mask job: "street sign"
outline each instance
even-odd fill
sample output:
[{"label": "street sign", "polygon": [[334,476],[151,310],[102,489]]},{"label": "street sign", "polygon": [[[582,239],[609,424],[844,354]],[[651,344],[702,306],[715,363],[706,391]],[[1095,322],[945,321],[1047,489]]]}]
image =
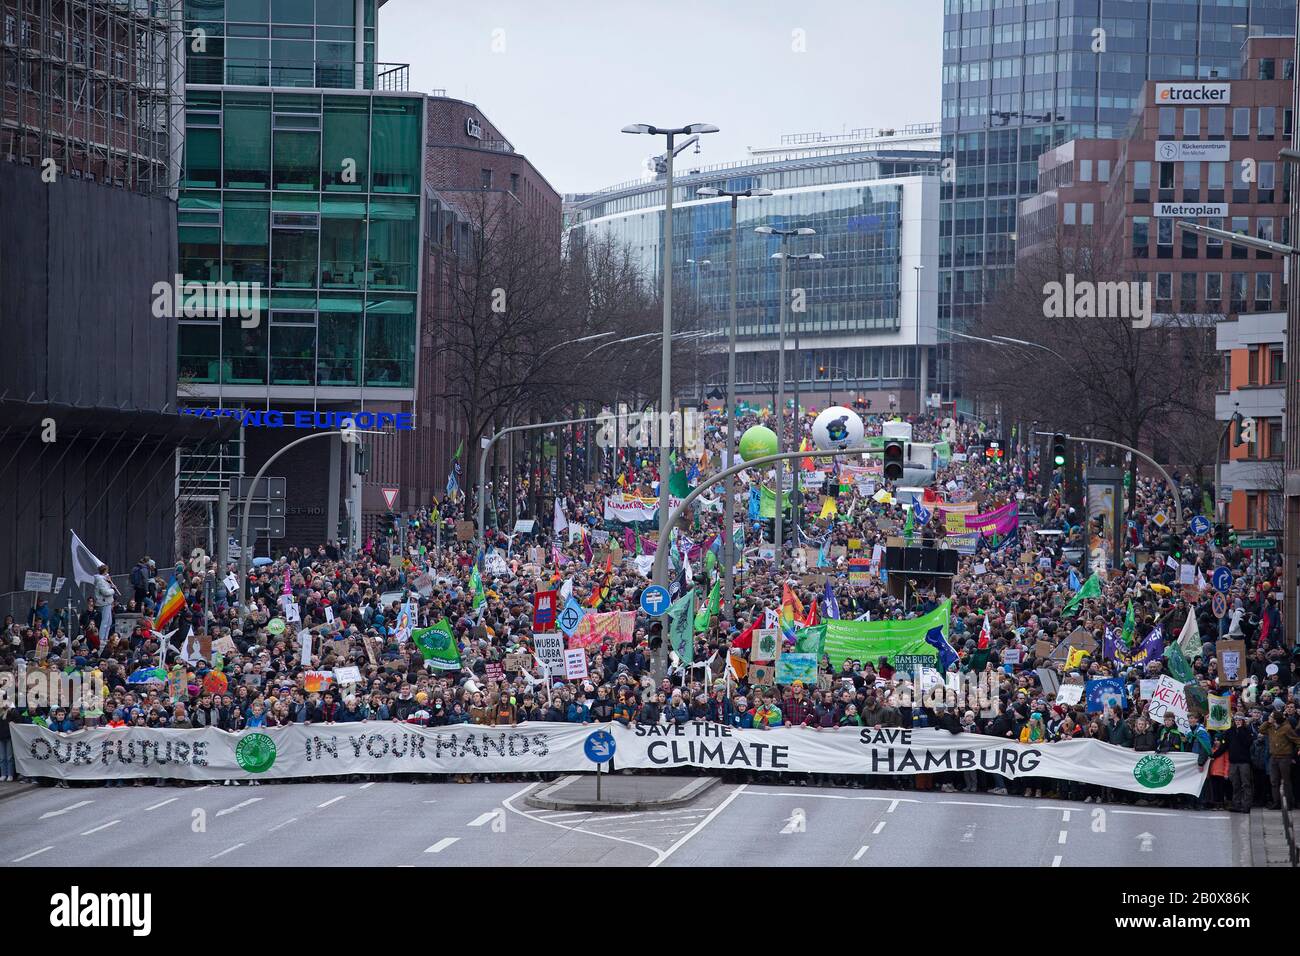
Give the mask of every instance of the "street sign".
[{"label": "street sign", "polygon": [[643,591],[640,600],[641,609],[649,616],[658,616],[665,613],[670,603],[670,595],[665,587],[655,584],[647,586]]},{"label": "street sign", "polygon": [[1201,536],[1209,533],[1211,526],[1209,519],[1202,515],[1196,515],[1191,518],[1189,526],[1192,534],[1197,536]]},{"label": "street sign", "polygon": [[401,488],[393,487],[381,487],[381,492],[389,510],[393,509]]},{"label": "street sign", "polygon": [[588,759],[597,764],[604,764],[613,758],[616,748],[615,739],[609,731],[599,730],[589,734],[584,743],[584,751]]},{"label": "street sign", "polygon": [[1153,517],[1154,522],[1156,523],[1158,527],[1163,528],[1169,521],[1168,516],[1162,511],[1158,511]]},{"label": "street sign", "polygon": [[1239,547],[1247,549],[1263,549],[1268,550],[1278,548],[1278,542],[1276,537],[1253,537],[1251,538],[1240,538],[1237,543]]},{"label": "street sign", "polygon": [[1212,577],[1212,585],[1216,591],[1225,593],[1231,589],[1232,583],[1232,573],[1227,567],[1221,566],[1214,570]]},{"label": "street sign", "polygon": [[[287,480],[282,477],[264,477],[258,484],[253,500],[281,500],[285,499],[287,490]],[[242,500],[248,496],[249,490],[252,486],[252,479],[244,477],[230,478],[230,490],[232,499]]]},{"label": "street sign", "polygon": [[1227,609],[1227,599],[1225,594],[1221,592],[1215,592],[1212,597],[1212,610],[1216,618],[1221,619],[1226,615]]}]

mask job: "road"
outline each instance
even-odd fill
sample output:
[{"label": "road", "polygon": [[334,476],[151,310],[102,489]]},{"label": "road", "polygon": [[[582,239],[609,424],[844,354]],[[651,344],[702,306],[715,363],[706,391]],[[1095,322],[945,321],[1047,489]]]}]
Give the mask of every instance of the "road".
[{"label": "road", "polygon": [[308,865],[319,863],[323,853],[348,864],[378,866],[575,865],[676,866],[718,865],[911,866],[1232,866],[1241,862],[1240,818],[1229,814],[980,795],[722,784],[704,793],[692,806],[660,811],[600,813],[532,810],[521,798],[542,783],[415,784],[323,782],[287,785],[44,789],[0,802],[0,866],[123,866],[136,864],[209,866]]}]

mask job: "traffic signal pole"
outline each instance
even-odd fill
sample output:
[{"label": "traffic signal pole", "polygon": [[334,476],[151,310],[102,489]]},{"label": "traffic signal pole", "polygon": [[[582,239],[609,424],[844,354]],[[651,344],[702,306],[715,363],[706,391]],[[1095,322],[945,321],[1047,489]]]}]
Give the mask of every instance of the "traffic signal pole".
[{"label": "traffic signal pole", "polygon": [[[1184,517],[1181,499],[1180,490],[1167,471],[1162,466],[1149,456],[1134,447],[1121,443],[1108,440],[1069,435],[1062,435],[1066,440],[1076,442],[1109,446],[1130,452],[1148,463],[1161,474],[1171,491],[1176,511],[1176,529],[1180,534],[1184,528]],[[1053,433],[1040,432],[1039,435],[1048,435]]]}]

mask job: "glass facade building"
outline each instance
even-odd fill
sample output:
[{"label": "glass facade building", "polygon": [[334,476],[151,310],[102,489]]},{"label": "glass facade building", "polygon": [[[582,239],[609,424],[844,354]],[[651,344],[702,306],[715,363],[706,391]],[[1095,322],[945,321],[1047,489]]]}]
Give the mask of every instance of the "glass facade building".
[{"label": "glass facade building", "polygon": [[[245,329],[239,317],[180,320],[179,376],[190,393],[238,400],[275,397],[329,400],[366,396],[408,401],[413,397],[420,279],[424,96],[372,87],[395,70],[374,64],[374,0],[191,0],[186,5],[188,35],[204,39],[187,61],[186,143],[179,197],[179,266],[186,281],[259,283],[262,297],[261,322]],[[363,22],[353,19],[359,5]]]},{"label": "glass facade building", "polygon": [[[789,239],[786,249],[793,254],[819,252],[824,260],[790,263],[789,287],[805,290],[806,311],[799,316],[800,362],[786,361],[790,385],[798,364],[800,381],[818,389],[916,377],[916,275],[909,264],[921,262],[938,240],[933,221],[922,214],[926,195],[932,198],[937,216],[938,156],[931,152],[891,155],[862,153],[803,159],[732,164],[717,170],[693,170],[675,175],[672,265],[677,313],[724,335],[727,329],[730,287],[731,199],[701,197],[696,192],[704,186],[735,190],[767,187],[775,195],[738,200],[737,385],[745,392],[765,391],[775,383],[780,315],[780,266],[770,256],[781,248],[780,238],[753,232],[760,224],[780,228],[813,227],[816,236]],[[662,285],[664,192],[662,180],[649,180],[608,189],[570,204],[569,242],[610,241],[632,252],[656,288]],[[792,340],[794,326],[787,324],[787,340]],[[922,309],[932,316],[932,299]],[[709,347],[726,340],[715,336]]]},{"label": "glass facade building", "polygon": [[[941,331],[962,324],[1010,273],[1014,263],[1018,201],[1037,193],[1038,156],[1071,139],[1124,137],[1146,80],[1179,81],[1234,77],[1247,36],[1295,34],[1295,0],[944,0],[941,149],[950,169],[942,184],[938,322]],[[940,383],[948,393],[953,382],[947,354],[939,362]]]}]

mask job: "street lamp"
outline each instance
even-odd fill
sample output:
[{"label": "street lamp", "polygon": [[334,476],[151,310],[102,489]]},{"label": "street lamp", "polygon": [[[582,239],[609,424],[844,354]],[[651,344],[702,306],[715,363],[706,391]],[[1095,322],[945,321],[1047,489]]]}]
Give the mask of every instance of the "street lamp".
[{"label": "street lamp", "polygon": [[[673,140],[679,135],[694,135],[718,132],[718,126],[705,123],[697,123],[677,128],[661,128],[647,124],[632,124],[621,128],[625,134],[666,135],[667,148],[664,155],[666,180],[665,189],[663,276],[663,324],[661,358],[661,424],[671,410],[671,371],[673,228],[673,161],[677,151]],[[659,443],[660,493],[659,513],[661,522],[669,509],[669,469],[670,438],[667,428],[660,427]],[[662,573],[654,582],[667,587],[666,573]]]},{"label": "street lamp", "polygon": [[[837,372],[842,373],[846,391],[849,391],[849,374],[847,370],[838,366],[827,366],[823,365],[818,368],[818,373]],[[827,408],[833,404],[833,377],[828,377],[827,384]]]},{"label": "street lamp", "polygon": [[[730,244],[729,321],[726,408],[728,427],[728,467],[737,461],[737,428],[735,391],[736,375],[737,300],[739,247],[738,242],[738,198],[772,196],[771,190],[763,188],[734,191],[716,187],[704,187],[697,190],[697,195],[708,197],[729,197],[731,207]],[[735,476],[730,476],[727,481],[724,509],[724,603],[735,620],[734,589],[734,573],[735,559],[734,544]]]},{"label": "street lamp", "polygon": [[[785,452],[784,402],[785,374],[785,314],[787,294],[787,257],[781,255],[780,281],[778,368],[778,395],[776,412],[778,444],[778,451]],[[776,460],[774,469],[776,503],[774,526],[774,542],[778,567],[784,567],[783,536],[783,509],[782,505],[784,460]],[[783,253],[790,236],[814,236],[817,232],[809,227],[786,229],[765,225],[754,228],[756,233],[762,235],[775,235],[780,237]]]}]

